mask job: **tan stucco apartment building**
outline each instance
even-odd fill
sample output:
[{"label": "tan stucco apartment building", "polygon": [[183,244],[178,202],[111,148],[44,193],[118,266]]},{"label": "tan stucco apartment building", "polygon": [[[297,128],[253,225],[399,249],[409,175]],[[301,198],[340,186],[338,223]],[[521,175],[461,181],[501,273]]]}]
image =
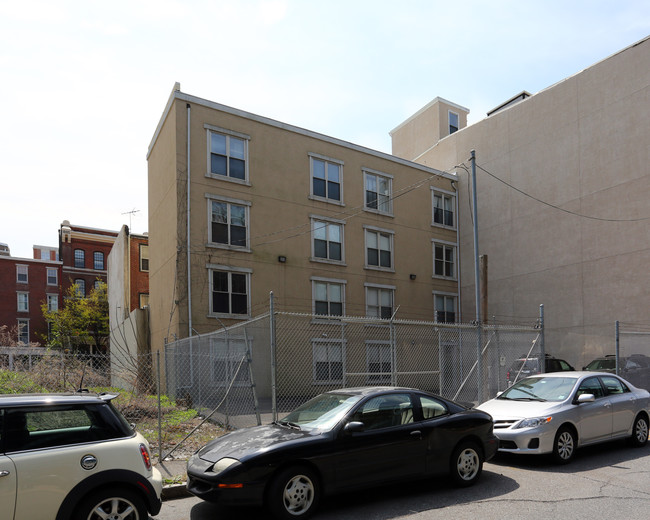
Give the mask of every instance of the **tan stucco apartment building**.
[{"label": "tan stucco apartment building", "polygon": [[[444,137],[429,120],[440,120],[438,102],[426,107],[392,131],[393,154],[434,168],[449,169],[464,162],[465,168],[454,169],[458,173],[460,286],[463,316],[475,316],[474,253],[470,199],[470,151],[476,150],[479,253],[488,257],[488,316],[503,322],[532,321],[539,315],[539,304],[544,304],[546,351],[568,360],[578,368],[598,355],[615,353],[615,321],[649,326],[650,309],[650,38],[645,39],[532,96],[525,92],[491,112],[487,118]],[[645,334],[646,353],[650,356],[650,342]]]},{"label": "tan stucco apartment building", "polygon": [[152,350],[161,349],[166,341],[211,332],[267,312],[272,291],[276,310],[317,314],[390,317],[458,322],[458,243],[456,174],[443,171],[183,93],[176,83],[148,151],[149,189],[150,317]]}]

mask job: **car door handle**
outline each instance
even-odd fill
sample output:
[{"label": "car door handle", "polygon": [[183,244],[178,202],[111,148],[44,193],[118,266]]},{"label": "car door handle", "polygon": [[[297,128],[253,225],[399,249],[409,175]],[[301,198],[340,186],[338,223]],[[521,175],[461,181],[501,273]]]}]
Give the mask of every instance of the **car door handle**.
[{"label": "car door handle", "polygon": [[417,436],[421,437],[422,435],[421,431],[419,430],[415,430],[409,433],[411,434],[409,435],[413,436]]},{"label": "car door handle", "polygon": [[8,476],[11,473],[8,471],[2,470],[4,471],[0,471],[0,477]]}]

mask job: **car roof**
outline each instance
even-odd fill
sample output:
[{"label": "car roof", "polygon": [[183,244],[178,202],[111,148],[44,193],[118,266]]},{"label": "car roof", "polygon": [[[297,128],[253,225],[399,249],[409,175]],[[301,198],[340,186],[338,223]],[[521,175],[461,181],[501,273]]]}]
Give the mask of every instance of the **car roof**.
[{"label": "car roof", "polygon": [[400,387],[384,386],[370,386],[366,387],[361,387],[343,388],[326,392],[329,393],[333,393],[334,394],[341,393],[365,396],[370,395],[386,392],[406,391],[411,392],[421,392],[423,391],[411,388]]},{"label": "car roof", "polygon": [[45,405],[102,403],[107,402],[117,397],[117,394],[102,393],[102,394],[83,392],[71,393],[47,393],[15,394],[6,394],[0,395],[0,406],[24,406]]},{"label": "car roof", "polygon": [[527,378],[532,378],[549,377],[556,378],[569,377],[573,377],[578,378],[588,376],[596,376],[600,375],[609,377],[615,374],[605,372],[593,371],[561,371],[559,372],[555,372],[543,373],[527,376]]}]

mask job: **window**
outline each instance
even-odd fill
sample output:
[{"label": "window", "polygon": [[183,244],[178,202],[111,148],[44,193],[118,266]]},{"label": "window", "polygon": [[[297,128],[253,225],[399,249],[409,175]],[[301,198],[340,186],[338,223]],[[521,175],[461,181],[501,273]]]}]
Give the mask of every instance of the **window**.
[{"label": "window", "polygon": [[449,133],[450,135],[456,132],[459,128],[459,116],[458,114],[451,111],[448,112],[449,129]]},{"label": "window", "polygon": [[58,310],[58,295],[47,294],[47,308],[49,312],[57,312]]},{"label": "window", "polygon": [[75,279],[74,284],[75,282],[75,292],[76,296],[80,298],[84,298],[86,295],[85,279]]},{"label": "window", "polygon": [[617,394],[621,394],[626,393],[630,391],[620,380],[615,377],[611,376],[603,376],[601,379],[603,384],[606,389],[607,395]]},{"label": "window", "polygon": [[366,266],[376,268],[389,269],[393,268],[392,256],[393,242],[393,236],[392,232],[378,230],[366,228],[365,232],[366,248]]},{"label": "window", "polygon": [[344,282],[339,281],[317,280],[313,280],[313,312],[318,315],[341,316],[344,314]]},{"label": "window", "polygon": [[17,278],[16,279],[18,283],[28,283],[28,266],[24,265],[16,265]]},{"label": "window", "polygon": [[142,293],[140,294],[139,295],[139,308],[143,309],[149,306],[149,294],[147,293]]},{"label": "window", "polygon": [[365,208],[369,210],[375,210],[380,213],[388,214],[392,214],[392,178],[386,175],[368,171],[364,171],[365,193]]},{"label": "window", "polygon": [[422,410],[423,417],[425,420],[444,415],[448,413],[447,407],[441,402],[435,399],[423,396],[420,396],[420,402]]},{"label": "window", "polygon": [[322,260],[340,262],[344,261],[343,252],[343,224],[336,221],[312,219],[312,234],[313,238],[312,247],[312,260]]},{"label": "window", "polygon": [[18,330],[17,339],[19,343],[29,344],[30,340],[29,341],[30,336],[29,329],[29,319],[17,319],[17,326]]},{"label": "window", "polygon": [[93,283],[93,288],[95,291],[99,291],[103,283],[102,280],[98,279],[96,279]]},{"label": "window", "polygon": [[85,251],[80,249],[75,249],[74,252],[74,267],[77,268],[84,268],[85,266]]},{"label": "window", "polygon": [[442,243],[434,243],[434,275],[440,277],[451,278],[455,278],[456,274],[455,265],[455,246]]},{"label": "window", "polygon": [[366,341],[366,360],[368,376],[368,384],[390,384],[391,380],[392,366],[392,356],[390,342],[386,341]]},{"label": "window", "polygon": [[394,288],[390,287],[366,286],[366,316],[387,319],[391,318],[393,313],[393,302]]},{"label": "window", "polygon": [[149,263],[148,244],[139,244],[139,259],[140,271],[145,272],[149,272]]},{"label": "window", "polygon": [[211,314],[241,315],[248,315],[248,285],[249,275],[245,273],[229,271],[219,271],[215,270],[211,272]]},{"label": "window", "polygon": [[47,285],[52,285],[56,286],[58,283],[58,272],[56,268],[47,268]]},{"label": "window", "polygon": [[384,428],[400,426],[404,424],[413,423],[414,419],[412,403],[409,394],[390,394],[375,397],[368,400],[353,414],[352,420],[362,422],[365,426],[364,431],[376,430]]},{"label": "window", "polygon": [[210,343],[211,377],[213,382],[223,385],[229,385],[234,379],[234,386],[249,384],[250,378],[248,359],[248,351],[244,338],[211,338]]},{"label": "window", "polygon": [[341,384],[343,381],[343,341],[319,340],[312,340],[313,356],[313,378],[315,382],[322,383],[332,383]]},{"label": "window", "polygon": [[312,196],[318,198],[327,199],[328,201],[342,203],[342,169],[343,163],[333,159],[329,159],[315,155],[310,155],[312,184]]},{"label": "window", "polygon": [[209,175],[216,176],[232,180],[247,181],[247,166],[248,144],[249,137],[238,133],[220,129],[222,131],[219,132],[208,129],[209,169]]},{"label": "window", "polygon": [[592,377],[584,380],[581,384],[576,394],[576,398],[583,394],[592,394],[597,399],[604,397],[605,393],[598,378],[596,377]]},{"label": "window", "polygon": [[248,246],[248,205],[231,203],[226,201],[218,200],[209,200],[210,214],[210,232],[209,241],[214,244],[222,244],[228,246],[244,248]]},{"label": "window", "polygon": [[435,321],[441,323],[456,323],[456,296],[452,295],[438,294],[434,294],[434,307]]},{"label": "window", "polygon": [[29,312],[29,293],[25,292],[17,292],[17,308],[18,312]]},{"label": "window", "polygon": [[455,196],[437,191],[433,191],[433,224],[436,225],[454,228],[455,224],[454,220],[455,208]]},{"label": "window", "polygon": [[102,252],[95,252],[93,253],[93,257],[94,269],[97,270],[104,270],[104,253]]}]

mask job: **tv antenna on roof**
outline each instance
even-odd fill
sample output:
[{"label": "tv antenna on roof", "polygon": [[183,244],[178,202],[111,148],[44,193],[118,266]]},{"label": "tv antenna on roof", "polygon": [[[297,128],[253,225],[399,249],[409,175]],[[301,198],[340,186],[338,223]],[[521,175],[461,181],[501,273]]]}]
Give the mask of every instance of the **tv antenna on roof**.
[{"label": "tv antenna on roof", "polygon": [[135,208],[130,211],[122,213],[120,214],[124,215],[128,214],[129,216],[129,233],[131,230],[131,224],[132,216],[136,213],[140,211],[141,210],[136,210]]}]

